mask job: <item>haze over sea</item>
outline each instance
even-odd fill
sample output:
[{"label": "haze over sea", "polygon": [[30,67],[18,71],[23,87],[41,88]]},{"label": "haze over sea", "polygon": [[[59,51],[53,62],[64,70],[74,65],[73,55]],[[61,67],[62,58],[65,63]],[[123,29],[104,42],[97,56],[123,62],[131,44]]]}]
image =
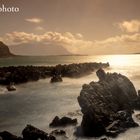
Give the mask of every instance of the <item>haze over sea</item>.
[{"label": "haze over sea", "polygon": [[[17,90],[12,92],[8,92],[3,86],[0,86],[0,131],[7,130],[16,134],[20,135],[20,133],[26,124],[31,124],[35,126],[48,132],[52,130],[48,126],[51,121],[56,115],[61,116],[67,115],[71,117],[78,118],[79,126],[82,117],[80,114],[80,108],[77,101],[77,96],[79,95],[81,88],[84,83],[88,83],[94,80],[94,81],[98,80],[94,71],[92,74],[77,79],[63,78],[63,83],[57,83],[51,84],[49,78],[44,80],[40,80],[37,82],[32,82],[24,84],[17,85]],[[140,55],[97,55],[93,56],[39,56],[37,57],[33,56],[27,57],[0,58],[0,66],[8,66],[29,65],[44,66],[62,64],[78,63],[89,62],[109,62],[110,66],[106,71],[111,72],[115,72],[123,74],[127,76],[133,83],[136,89],[140,89]],[[118,136],[115,140],[140,140],[140,128],[133,128]],[[77,139],[73,136],[73,126],[69,127],[66,127],[68,134],[71,140]],[[86,140],[87,138],[76,138],[82,140]],[[140,125],[140,121],[135,119]],[[94,140],[95,138],[90,139]]]}]

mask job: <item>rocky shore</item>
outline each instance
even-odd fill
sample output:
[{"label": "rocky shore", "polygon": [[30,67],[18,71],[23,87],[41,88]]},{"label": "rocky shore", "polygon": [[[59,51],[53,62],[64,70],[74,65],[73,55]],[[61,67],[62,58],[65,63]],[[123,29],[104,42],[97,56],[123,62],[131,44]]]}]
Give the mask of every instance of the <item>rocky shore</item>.
[{"label": "rocky shore", "polygon": [[78,96],[78,101],[81,108],[81,110],[83,114],[83,118],[81,124],[81,128],[84,135],[85,136],[99,136],[106,135],[114,137],[118,135],[119,133],[123,132],[129,128],[133,127],[137,127],[139,125],[133,120],[132,115],[133,111],[135,108],[140,109],[140,104],[139,106],[140,100],[139,96],[137,93],[131,81],[126,77],[120,74],[114,73],[105,73],[105,71],[101,69],[99,69],[96,73],[99,79],[98,83],[94,81],[88,84],[84,84],[81,91],[79,98]]},{"label": "rocky shore", "polygon": [[[99,137],[104,135],[108,137],[114,137],[130,128],[140,126],[133,120],[132,115],[135,109],[140,110],[140,91],[137,92],[132,82],[125,76],[120,74],[114,73],[106,73],[101,67],[96,73],[99,79],[100,80],[96,82],[92,81],[91,83],[83,85],[79,96],[78,97],[78,102],[81,108],[83,116],[81,124],[78,128],[77,125],[78,122],[76,118],[70,118],[65,116],[61,118],[57,116],[53,118],[51,123],[49,124],[50,128],[58,128],[49,133],[47,133],[31,125],[27,125],[22,132],[22,137],[16,136],[6,131],[0,132],[0,137],[3,140],[39,140],[37,139],[44,140],[56,140],[58,136],[64,136],[63,140],[64,139],[69,139],[66,134],[68,133],[62,128],[69,125],[73,125],[77,129],[75,133],[76,137],[82,136],[87,137]],[[107,140],[107,138],[105,137],[100,140]],[[139,113],[135,116],[139,119]]]},{"label": "rocky shore", "polygon": [[11,83],[19,84],[21,83],[25,83],[31,81],[37,81],[37,80],[49,77],[52,77],[51,82],[60,82],[62,81],[62,77],[68,77],[73,78],[80,77],[84,75],[89,74],[95,70],[101,68],[105,68],[109,67],[109,63],[80,63],[78,64],[61,65],[51,66],[21,66],[13,67],[15,66],[4,67],[0,67],[0,85],[8,85]]},{"label": "rocky shore", "polygon": [[[27,125],[22,131],[22,136],[18,136],[14,135],[11,133],[7,131],[0,132],[0,139],[5,140],[56,140],[57,136],[64,136],[66,140],[68,137],[66,135],[66,131],[61,129],[57,129],[53,130],[49,133],[48,133],[37,128],[31,125]],[[65,127],[69,125],[76,125],[77,123],[77,119],[72,119],[68,117],[64,116],[65,117],[59,118],[57,115],[52,121],[50,124],[50,127],[54,127],[52,128],[58,127],[56,128],[60,127],[65,126]]]},{"label": "rocky shore", "polygon": [[14,135],[7,131],[0,132],[0,136],[2,139],[3,140],[39,140],[37,139],[44,140],[56,140],[56,138],[52,135],[45,132],[31,125],[27,125],[22,132],[22,137],[19,137]]}]

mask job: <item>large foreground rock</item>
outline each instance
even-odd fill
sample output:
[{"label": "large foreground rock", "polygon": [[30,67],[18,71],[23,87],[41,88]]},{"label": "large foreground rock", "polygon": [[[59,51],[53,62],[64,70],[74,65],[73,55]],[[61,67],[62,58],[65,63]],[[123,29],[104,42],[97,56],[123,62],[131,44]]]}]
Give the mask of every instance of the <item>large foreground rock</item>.
[{"label": "large foreground rock", "polygon": [[138,97],[135,89],[131,81],[126,77],[120,74],[114,73],[105,73],[103,69],[99,69],[96,73],[100,81],[96,82],[92,82],[88,84],[83,85],[80,95],[78,98],[78,101],[81,108],[82,114],[83,112],[83,117],[81,125],[82,130],[85,136],[100,136],[104,134],[112,136],[115,136],[121,132],[123,132],[128,128],[138,126],[133,120],[132,117],[132,111],[134,108],[133,103]]}]

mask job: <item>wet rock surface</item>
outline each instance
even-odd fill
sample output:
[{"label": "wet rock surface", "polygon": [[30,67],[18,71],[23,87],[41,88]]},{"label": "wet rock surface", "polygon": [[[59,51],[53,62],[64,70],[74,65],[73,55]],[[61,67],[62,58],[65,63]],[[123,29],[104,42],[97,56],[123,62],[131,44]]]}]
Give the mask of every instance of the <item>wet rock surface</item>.
[{"label": "wet rock surface", "polygon": [[68,117],[65,117],[65,116],[61,118],[60,118],[57,116],[56,116],[49,125],[51,127],[56,127],[63,126],[72,125],[76,125],[77,123],[77,119],[72,119]]},{"label": "wet rock surface", "polygon": [[52,77],[50,82],[52,83],[57,82],[62,82],[63,81],[61,75],[53,75],[53,77]]},{"label": "wet rock surface", "polygon": [[19,137],[16,136],[7,131],[2,131],[4,132],[0,132],[0,138],[2,138],[2,140],[23,140],[23,138]]},{"label": "wet rock surface", "polygon": [[4,67],[0,67],[0,85],[8,85],[11,83],[19,84],[21,83],[25,83],[31,81],[37,81],[37,80],[49,77],[52,77],[52,82],[62,81],[62,77],[67,77],[74,78],[83,76],[89,74],[95,70],[101,68],[105,68],[109,67],[109,64],[107,63],[81,63],[77,64],[62,65],[50,66],[14,66]]},{"label": "wet rock surface", "polygon": [[129,128],[139,126],[134,121],[132,117],[132,110],[135,108],[134,103],[138,98],[137,92],[136,91],[131,81],[126,77],[120,74],[114,73],[105,73],[104,69],[99,69],[96,73],[100,81],[96,82],[92,82],[89,84],[84,84],[80,93],[80,97],[79,95],[78,100],[81,110],[83,114],[83,118],[81,124],[81,128],[85,136],[100,136],[105,134],[106,135],[114,137],[118,135],[119,133],[123,132]]},{"label": "wet rock surface", "polygon": [[16,89],[15,85],[11,83],[11,84],[6,87],[8,91],[15,91]]},{"label": "wet rock surface", "polygon": [[37,139],[46,140],[55,140],[56,138],[54,136],[50,135],[47,133],[31,125],[27,125],[23,131],[22,132],[23,138],[26,140],[39,140]]},{"label": "wet rock surface", "polygon": [[0,132],[0,136],[2,139],[3,140],[56,140],[56,138],[52,135],[45,132],[31,125],[27,125],[22,132],[22,136],[24,137],[18,137],[14,135],[7,131]]}]

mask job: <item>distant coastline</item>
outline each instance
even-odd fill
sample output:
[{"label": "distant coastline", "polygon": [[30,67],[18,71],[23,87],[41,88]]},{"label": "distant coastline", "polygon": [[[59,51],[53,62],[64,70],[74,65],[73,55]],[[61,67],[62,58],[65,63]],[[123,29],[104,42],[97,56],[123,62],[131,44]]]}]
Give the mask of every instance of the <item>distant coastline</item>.
[{"label": "distant coastline", "polygon": [[16,57],[44,57],[49,56],[47,57],[56,56],[86,56],[101,55],[139,55],[140,53],[133,53],[119,54],[92,54],[94,55],[88,54],[70,54],[72,53],[68,54],[57,54],[59,55],[55,54],[53,54],[47,55],[49,54],[43,55],[26,55],[22,54],[24,55],[14,54],[14,53],[10,51],[9,46],[8,46],[1,41],[0,42],[0,58]]}]

